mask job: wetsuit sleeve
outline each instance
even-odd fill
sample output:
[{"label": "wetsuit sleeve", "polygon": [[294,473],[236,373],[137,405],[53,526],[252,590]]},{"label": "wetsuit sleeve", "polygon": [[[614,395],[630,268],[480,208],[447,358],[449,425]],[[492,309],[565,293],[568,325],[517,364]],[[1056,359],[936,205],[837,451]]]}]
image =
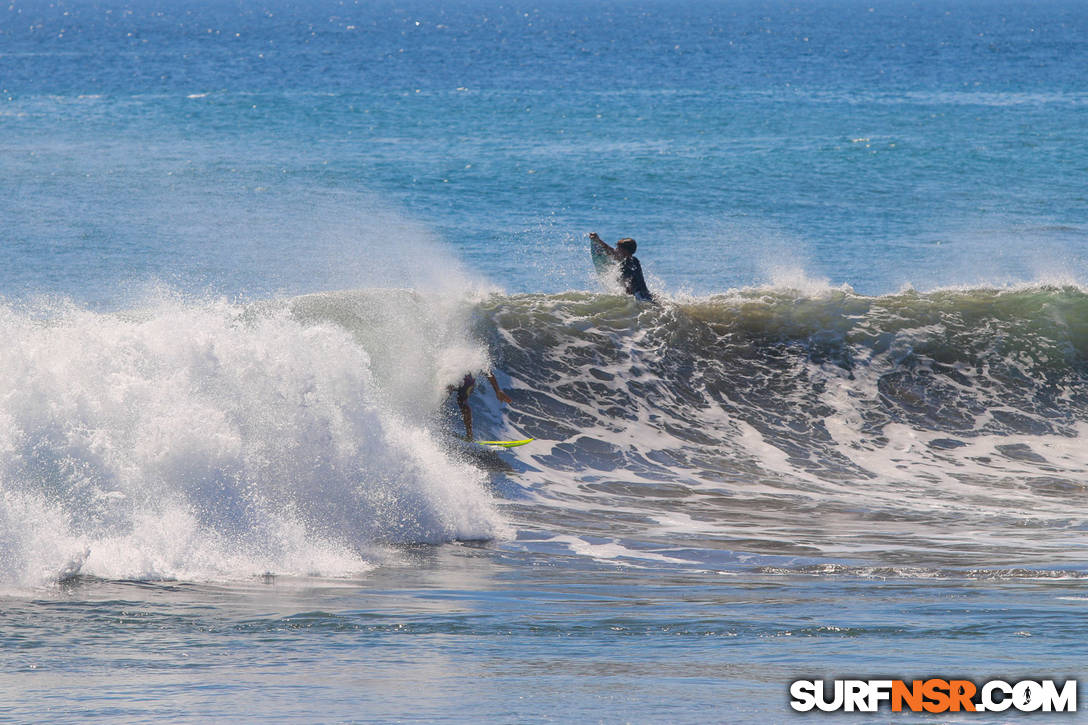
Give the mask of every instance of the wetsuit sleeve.
[{"label": "wetsuit sleeve", "polygon": [[629,257],[624,262],[621,268],[621,276],[626,292],[635,296],[641,300],[654,302],[653,296],[650,292],[645,282],[640,262],[634,257]]}]

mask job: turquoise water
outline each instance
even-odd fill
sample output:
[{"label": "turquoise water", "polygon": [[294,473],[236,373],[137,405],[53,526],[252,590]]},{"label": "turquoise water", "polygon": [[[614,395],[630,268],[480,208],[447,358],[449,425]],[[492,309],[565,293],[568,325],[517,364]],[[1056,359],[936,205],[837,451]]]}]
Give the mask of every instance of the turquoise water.
[{"label": "turquoise water", "polygon": [[[1087,12],[1080,2],[742,2],[344,3],[56,4],[16,1],[0,9],[0,305],[0,575],[5,721],[96,720],[775,722],[790,719],[788,683],[810,677],[1078,678],[1084,665],[1088,373]],[[632,238],[661,307],[638,306],[595,278],[587,253],[586,233]],[[466,448],[445,386],[491,366],[514,403],[500,407],[485,385],[471,399],[481,437],[538,439],[503,455]]]}]

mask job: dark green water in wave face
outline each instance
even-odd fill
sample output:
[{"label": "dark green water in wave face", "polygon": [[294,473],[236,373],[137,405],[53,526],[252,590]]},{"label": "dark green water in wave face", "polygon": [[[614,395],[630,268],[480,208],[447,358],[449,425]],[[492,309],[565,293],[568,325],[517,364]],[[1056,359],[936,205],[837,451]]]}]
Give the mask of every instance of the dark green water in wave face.
[{"label": "dark green water in wave face", "polygon": [[1088,460],[1080,443],[1086,414],[1084,387],[1088,298],[1079,288],[1039,288],[1012,290],[981,289],[871,297],[831,290],[816,295],[784,290],[751,290],[660,307],[640,306],[626,298],[589,295],[504,297],[483,305],[500,367],[520,383],[508,419],[517,431],[548,441],[551,450],[530,452],[532,468],[519,478],[551,506],[543,512],[534,505],[517,509],[532,526],[580,532],[602,543],[624,538],[631,550],[658,556],[700,559],[721,548],[781,557],[842,557],[879,566],[1031,566],[1045,559],[1080,564],[1084,522],[1075,503],[1087,493]]},{"label": "dark green water in wave face", "polygon": [[1088,371],[1088,296],[1078,288],[1031,287],[1014,290],[976,289],[868,297],[832,290],[813,295],[787,290],[751,290],[655,308],[637,308],[626,299],[579,295],[505,298],[485,306],[502,345],[499,354],[513,375],[544,387],[554,385],[558,400],[595,403],[602,423],[613,417],[620,421],[648,402],[668,409],[675,419],[708,406],[724,406],[732,413],[763,414],[792,426],[826,417],[831,411],[819,403],[830,382],[849,388],[850,397],[862,401],[860,433],[877,434],[885,423],[904,423],[923,430],[964,436],[1027,434],[1075,435],[1072,426],[1088,414],[1083,382]]}]

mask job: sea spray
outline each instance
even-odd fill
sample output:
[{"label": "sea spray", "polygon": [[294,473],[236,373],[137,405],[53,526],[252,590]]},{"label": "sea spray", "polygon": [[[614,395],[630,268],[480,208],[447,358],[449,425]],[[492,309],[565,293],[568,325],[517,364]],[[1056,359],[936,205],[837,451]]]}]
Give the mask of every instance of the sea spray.
[{"label": "sea spray", "polygon": [[448,394],[448,386],[459,383],[466,373],[484,370],[490,365],[488,353],[474,330],[479,324],[476,304],[486,298],[482,293],[456,294],[429,294],[407,289],[372,289],[306,295],[290,301],[290,310],[295,319],[315,324],[333,324],[349,332],[359,347],[366,351],[375,387],[385,404],[404,418],[418,424],[427,424],[434,410]]},{"label": "sea spray", "polygon": [[335,324],[302,319],[285,306],[265,305],[258,310],[222,301],[163,300],[120,314],[101,314],[66,305],[45,309],[0,308],[0,322],[6,342],[0,352],[0,522],[0,576],[5,584],[35,584],[79,567],[86,574],[112,578],[238,578],[262,572],[338,575],[366,569],[368,549],[375,545],[489,538],[507,533],[477,470],[449,459],[427,430],[388,406],[373,373],[371,357],[349,330]]}]

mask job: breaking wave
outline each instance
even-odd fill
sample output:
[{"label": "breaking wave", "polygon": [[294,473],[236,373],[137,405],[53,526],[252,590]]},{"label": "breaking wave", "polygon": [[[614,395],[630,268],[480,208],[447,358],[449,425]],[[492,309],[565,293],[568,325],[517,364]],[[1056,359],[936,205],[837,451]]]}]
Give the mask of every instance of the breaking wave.
[{"label": "breaking wave", "polygon": [[[428,375],[441,365],[450,346],[393,347],[399,367],[423,373],[416,382],[389,372],[388,350],[340,325],[311,318],[312,301],[303,297],[292,304],[243,305],[163,299],[145,309],[110,315],[54,305],[46,309],[0,308],[0,326],[5,340],[0,355],[0,582],[30,585],[79,573],[110,578],[220,579],[266,572],[337,575],[367,570],[383,545],[497,537],[507,532],[477,469],[452,459],[412,410],[412,397],[440,396]],[[419,304],[419,297],[391,291],[370,295],[366,309],[398,310],[386,325],[423,320],[432,342],[441,343],[442,328],[456,337],[458,311]],[[454,354],[471,359],[482,352],[453,346]]]},{"label": "breaking wave", "polygon": [[[838,557],[882,564],[999,566],[1057,560],[1082,562],[1088,453],[1084,445],[1088,407],[1088,293],[1077,287],[1028,286],[1011,289],[963,289],[869,297],[842,290],[754,289],[651,307],[617,296],[577,294],[496,298],[485,306],[502,366],[523,384],[508,419],[518,432],[555,442],[550,451],[531,456],[543,472],[523,476],[539,498],[563,510],[583,552],[602,557],[688,559],[694,546],[705,561],[708,549],[786,556],[800,568]],[[528,506],[519,514],[547,528]],[[568,540],[572,530],[553,530],[555,542]]]},{"label": "breaking wave", "polygon": [[[0,307],[0,509],[0,582],[23,586],[81,574],[113,578],[231,579],[265,572],[344,575],[366,570],[387,555],[389,546],[498,538],[510,546],[661,565],[748,566],[767,572],[856,571],[1034,571],[1043,564],[1064,572],[1082,562],[1088,454],[1083,443],[1088,422],[1088,293],[1077,287],[1028,286],[1014,289],[966,289],[867,297],[845,289],[759,288],[647,307],[622,296],[578,293],[457,298],[399,290],[362,290],[247,304],[165,297],[136,310],[104,314],[62,304]],[[447,384],[492,365],[515,402],[502,411],[486,389],[474,395],[478,432],[491,436],[533,436],[538,442],[507,455],[510,466],[486,471],[452,445]]]}]

